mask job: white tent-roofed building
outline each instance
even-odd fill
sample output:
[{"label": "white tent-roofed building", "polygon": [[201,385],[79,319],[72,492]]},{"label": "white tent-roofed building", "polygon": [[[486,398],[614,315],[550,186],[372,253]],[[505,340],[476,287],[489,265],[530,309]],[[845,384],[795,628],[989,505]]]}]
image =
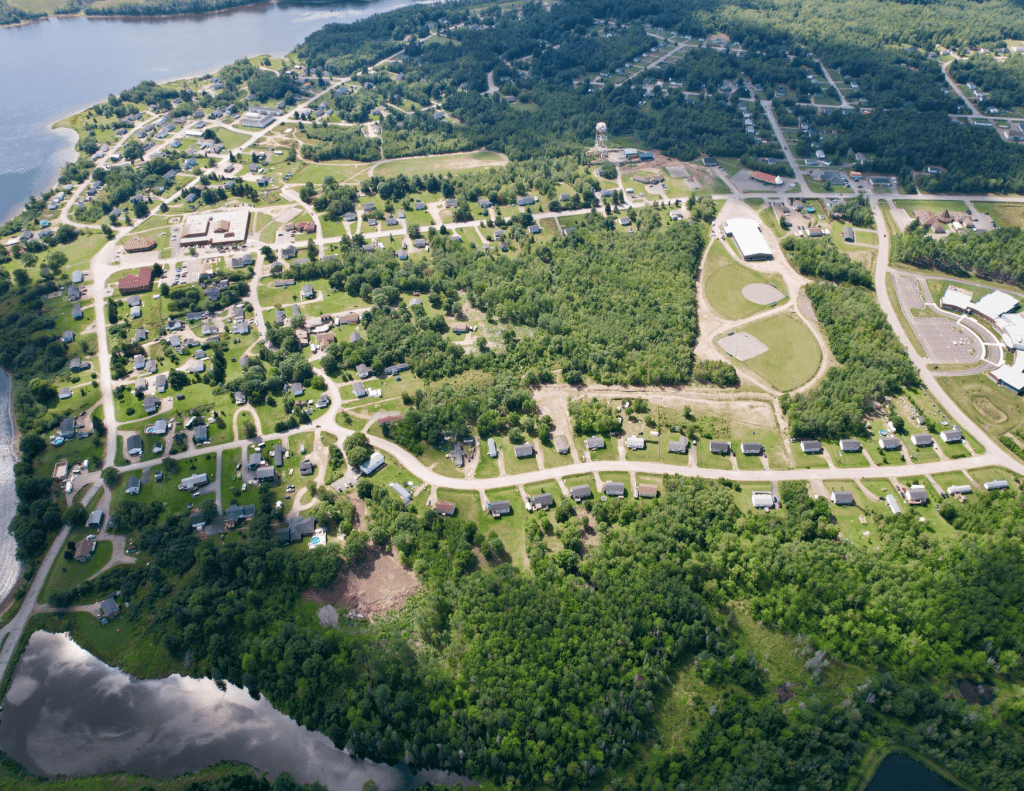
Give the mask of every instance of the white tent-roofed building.
[{"label": "white tent-roofed building", "polygon": [[764,260],[773,258],[773,255],[760,229],[759,225],[755,220],[743,218],[735,218],[725,222],[724,229],[727,235],[732,237],[736,243],[744,260]]},{"label": "white tent-roofed building", "polygon": [[993,321],[1003,314],[1012,310],[1018,305],[1018,300],[1009,294],[998,290],[986,295],[970,306],[971,311]]}]

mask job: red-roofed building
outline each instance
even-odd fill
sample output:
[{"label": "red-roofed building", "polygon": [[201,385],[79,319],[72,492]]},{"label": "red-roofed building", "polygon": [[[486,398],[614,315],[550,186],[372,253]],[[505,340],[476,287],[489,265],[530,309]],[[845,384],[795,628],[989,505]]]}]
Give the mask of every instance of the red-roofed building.
[{"label": "red-roofed building", "polygon": [[751,178],[762,183],[773,186],[780,186],[784,183],[782,177],[773,175],[760,171],[756,171],[751,174]]},{"label": "red-roofed building", "polygon": [[454,503],[447,501],[440,500],[435,503],[434,508],[435,512],[443,516],[454,516],[457,507]]},{"label": "red-roofed building", "polygon": [[124,248],[126,252],[131,253],[143,252],[151,250],[155,248],[157,244],[155,240],[151,238],[141,237],[138,237],[127,240],[124,244]]},{"label": "red-roofed building", "polygon": [[148,291],[152,289],[153,275],[153,269],[150,267],[144,267],[136,274],[127,274],[118,281],[118,288],[122,296]]}]

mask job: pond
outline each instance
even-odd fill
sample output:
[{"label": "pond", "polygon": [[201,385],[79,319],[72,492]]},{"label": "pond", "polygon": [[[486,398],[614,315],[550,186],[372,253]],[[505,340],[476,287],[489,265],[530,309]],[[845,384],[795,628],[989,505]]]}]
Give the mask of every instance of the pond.
[{"label": "pond", "polygon": [[960,787],[951,783],[919,762],[908,756],[901,754],[890,754],[882,762],[865,791],[962,791]]},{"label": "pond", "polygon": [[38,631],[33,634],[19,662],[6,698],[0,723],[0,748],[35,774],[48,776],[63,775],[71,777],[118,771],[167,778],[197,771],[225,760],[249,764],[273,777],[286,771],[302,783],[319,781],[333,791],[354,791],[372,778],[382,791],[406,791],[428,782],[472,785],[470,779],[439,771],[413,772],[401,765],[393,767],[355,758],[334,746],[326,736],[308,730],[274,708],[265,698],[255,700],[243,689],[229,685],[222,692],[212,680],[174,676],[158,680],[137,680],[91,655],[67,636]]}]

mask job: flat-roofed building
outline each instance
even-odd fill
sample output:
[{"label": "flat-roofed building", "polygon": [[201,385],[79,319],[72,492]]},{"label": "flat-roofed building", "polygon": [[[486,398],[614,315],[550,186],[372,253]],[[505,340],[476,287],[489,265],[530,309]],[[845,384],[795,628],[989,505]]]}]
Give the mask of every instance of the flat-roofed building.
[{"label": "flat-roofed building", "polygon": [[724,229],[727,235],[732,237],[736,243],[744,260],[765,260],[773,258],[771,250],[764,238],[758,224],[755,220],[744,218],[734,218],[725,223]]}]

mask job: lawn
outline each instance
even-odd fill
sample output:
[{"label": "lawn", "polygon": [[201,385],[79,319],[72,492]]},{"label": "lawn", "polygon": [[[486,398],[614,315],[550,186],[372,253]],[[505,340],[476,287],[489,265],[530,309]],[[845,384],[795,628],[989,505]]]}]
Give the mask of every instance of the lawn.
[{"label": "lawn", "polygon": [[808,454],[803,452],[798,444],[794,444],[792,448],[792,452],[796,469],[813,469],[828,468],[828,462],[823,453],[815,454]]},{"label": "lawn", "polygon": [[486,151],[426,157],[409,157],[381,163],[374,169],[373,174],[383,179],[391,178],[403,174],[410,177],[415,176],[441,175],[456,171],[475,171],[505,165],[506,159],[502,154]]},{"label": "lawn", "polygon": [[953,485],[970,485],[971,481],[964,472],[954,471],[945,473],[938,473],[932,476],[936,483],[944,490]]},{"label": "lawn", "polygon": [[732,458],[716,454],[710,453],[710,440],[701,437],[698,444],[697,459],[698,466],[708,468],[723,470],[733,470]]},{"label": "lawn", "polygon": [[764,468],[762,456],[752,456],[744,455],[740,449],[741,443],[738,441],[732,441],[733,453],[736,459],[739,469],[744,470],[760,470]]},{"label": "lawn", "polygon": [[861,468],[870,466],[870,463],[864,452],[844,453],[840,451],[838,442],[833,441],[823,443],[836,466],[843,468]]},{"label": "lawn", "polygon": [[740,363],[762,377],[773,387],[782,391],[791,390],[809,381],[821,365],[822,354],[817,342],[805,324],[787,314],[780,314],[741,328],[768,346],[768,351]]},{"label": "lawn", "polygon": [[485,443],[481,450],[480,457],[475,472],[475,478],[482,479],[495,478],[499,476],[499,467],[496,459],[490,457],[487,452]]},{"label": "lawn", "polygon": [[[97,543],[96,550],[90,559],[85,563],[60,558],[52,567],[38,598],[39,603],[45,603],[52,593],[70,591],[88,578],[102,569],[111,558],[113,546],[111,541],[102,541]],[[71,532],[67,540],[76,542],[84,539],[89,531],[85,528]]]},{"label": "lawn", "polygon": [[483,515],[479,494],[474,491],[466,491],[438,488],[436,500],[442,500],[454,503],[457,507],[456,516],[468,522],[474,522],[481,527],[487,526],[484,520],[491,521],[491,517]]},{"label": "lawn", "polygon": [[[543,456],[545,469],[550,469],[573,464],[572,453],[559,454],[552,444],[549,440],[548,442],[541,442],[541,449]],[[486,456],[486,449],[483,455]]]},{"label": "lawn", "polygon": [[[860,488],[851,480],[832,480],[824,483],[830,494],[834,491],[843,491],[851,493],[854,499],[854,506],[837,506],[830,503],[830,510],[836,520],[837,527],[841,530],[841,537],[849,540],[853,543],[864,546],[868,546],[868,537],[864,536],[863,532],[869,529],[872,522],[870,512],[867,507],[867,499]],[[859,521],[862,516],[866,517],[866,524]]]},{"label": "lawn", "polygon": [[514,486],[501,489],[486,491],[486,497],[489,502],[508,500],[512,509],[512,514],[496,519],[486,514],[481,517],[480,528],[488,533],[493,529],[502,541],[508,554],[520,569],[525,569],[527,564],[526,551],[525,526],[531,515],[527,512],[519,491]]}]

